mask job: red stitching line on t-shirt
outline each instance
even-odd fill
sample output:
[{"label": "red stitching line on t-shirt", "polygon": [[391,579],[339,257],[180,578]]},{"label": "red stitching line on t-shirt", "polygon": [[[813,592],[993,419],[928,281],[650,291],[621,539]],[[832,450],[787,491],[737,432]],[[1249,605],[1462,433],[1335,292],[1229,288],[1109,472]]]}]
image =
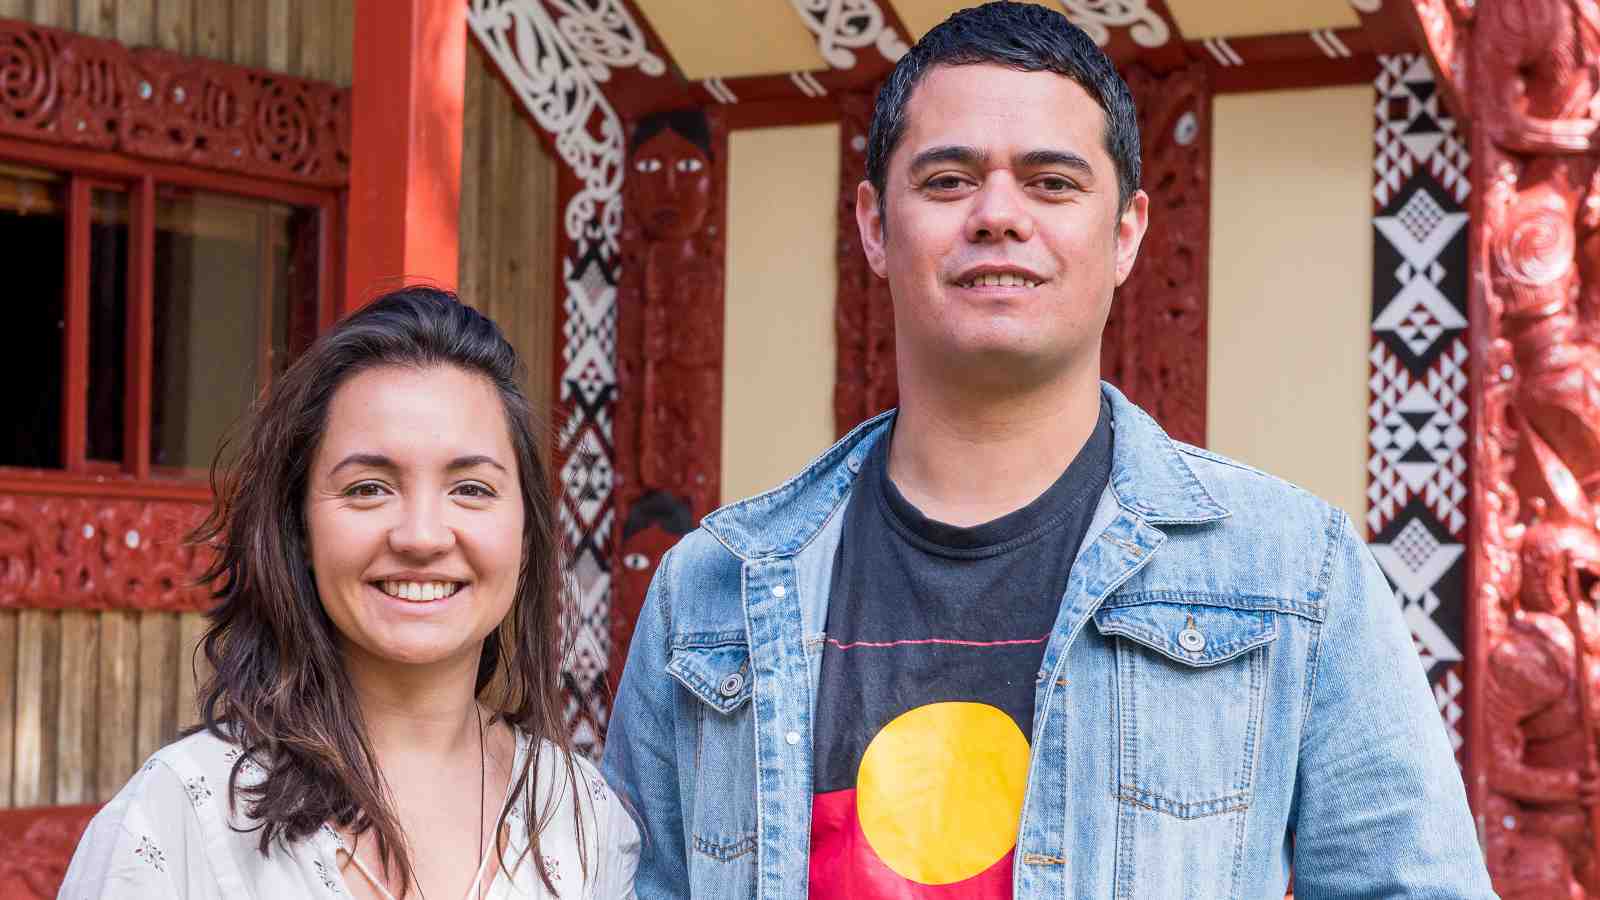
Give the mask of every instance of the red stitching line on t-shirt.
[{"label": "red stitching line on t-shirt", "polygon": [[977,641],[935,638],[925,639],[907,639],[884,642],[862,641],[843,643],[828,637],[827,642],[842,651],[860,647],[871,648],[888,648],[905,645],[918,645],[933,644],[981,647],[1034,644],[1045,643],[1049,638],[1049,634],[1037,639],[1022,639],[991,641]]}]

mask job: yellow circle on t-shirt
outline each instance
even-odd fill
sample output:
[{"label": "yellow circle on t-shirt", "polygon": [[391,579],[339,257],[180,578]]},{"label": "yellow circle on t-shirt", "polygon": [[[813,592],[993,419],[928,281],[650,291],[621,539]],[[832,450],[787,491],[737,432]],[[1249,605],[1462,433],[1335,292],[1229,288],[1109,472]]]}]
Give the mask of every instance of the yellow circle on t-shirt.
[{"label": "yellow circle on t-shirt", "polygon": [[941,702],[918,707],[896,717],[876,734],[863,754],[857,776],[857,813],[862,831],[879,858],[896,873],[912,881],[930,885],[950,884],[976,876],[1000,861],[1015,845],[1029,765],[1029,744],[1009,714],[987,704],[971,702]]}]

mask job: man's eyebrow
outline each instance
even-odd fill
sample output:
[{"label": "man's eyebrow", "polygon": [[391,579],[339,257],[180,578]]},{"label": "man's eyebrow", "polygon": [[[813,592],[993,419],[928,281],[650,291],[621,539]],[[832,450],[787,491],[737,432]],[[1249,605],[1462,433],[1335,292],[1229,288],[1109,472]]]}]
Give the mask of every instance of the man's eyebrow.
[{"label": "man's eyebrow", "polygon": [[[382,454],[365,452],[356,452],[345,457],[328,472],[330,476],[348,466],[354,466],[392,470],[398,468],[392,459]],[[450,461],[446,466],[446,470],[452,472],[480,465],[489,465],[503,472],[509,471],[504,465],[489,455],[476,454],[458,457]]]},{"label": "man's eyebrow", "polygon": [[974,147],[957,145],[934,146],[918,153],[911,160],[909,168],[912,172],[926,166],[939,163],[954,163],[982,169],[987,163],[989,158],[986,152]]},{"label": "man's eyebrow", "polygon": [[1073,169],[1091,177],[1094,173],[1093,168],[1085,158],[1074,152],[1051,149],[1037,149],[1022,154],[1014,159],[1014,168],[1034,169],[1058,166]]}]

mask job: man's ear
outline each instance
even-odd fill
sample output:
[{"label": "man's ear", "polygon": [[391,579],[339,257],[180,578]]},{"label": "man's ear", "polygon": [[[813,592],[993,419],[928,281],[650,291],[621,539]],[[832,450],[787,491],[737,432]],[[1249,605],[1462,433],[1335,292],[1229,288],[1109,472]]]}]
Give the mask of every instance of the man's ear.
[{"label": "man's ear", "polygon": [[869,181],[863,180],[858,184],[855,211],[861,243],[867,260],[873,271],[881,278],[887,278],[886,256],[884,251],[885,235],[883,217],[880,210],[878,193]]},{"label": "man's ear", "polygon": [[1148,225],[1148,195],[1142,190],[1138,190],[1131,199],[1119,217],[1116,230],[1116,285],[1120,287],[1128,277],[1131,272]]}]

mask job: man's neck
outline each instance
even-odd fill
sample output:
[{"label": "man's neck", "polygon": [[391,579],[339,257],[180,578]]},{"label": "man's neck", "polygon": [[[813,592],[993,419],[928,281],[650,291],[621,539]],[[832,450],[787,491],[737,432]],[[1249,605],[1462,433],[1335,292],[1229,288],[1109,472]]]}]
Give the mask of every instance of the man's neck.
[{"label": "man's neck", "polygon": [[987,394],[978,391],[916,390],[916,379],[906,379],[889,453],[888,475],[901,494],[925,516],[946,524],[967,527],[991,521],[1023,507],[1044,493],[1062,474],[1092,435],[1101,409],[1097,369],[1085,376],[1061,378],[1028,390]]}]

